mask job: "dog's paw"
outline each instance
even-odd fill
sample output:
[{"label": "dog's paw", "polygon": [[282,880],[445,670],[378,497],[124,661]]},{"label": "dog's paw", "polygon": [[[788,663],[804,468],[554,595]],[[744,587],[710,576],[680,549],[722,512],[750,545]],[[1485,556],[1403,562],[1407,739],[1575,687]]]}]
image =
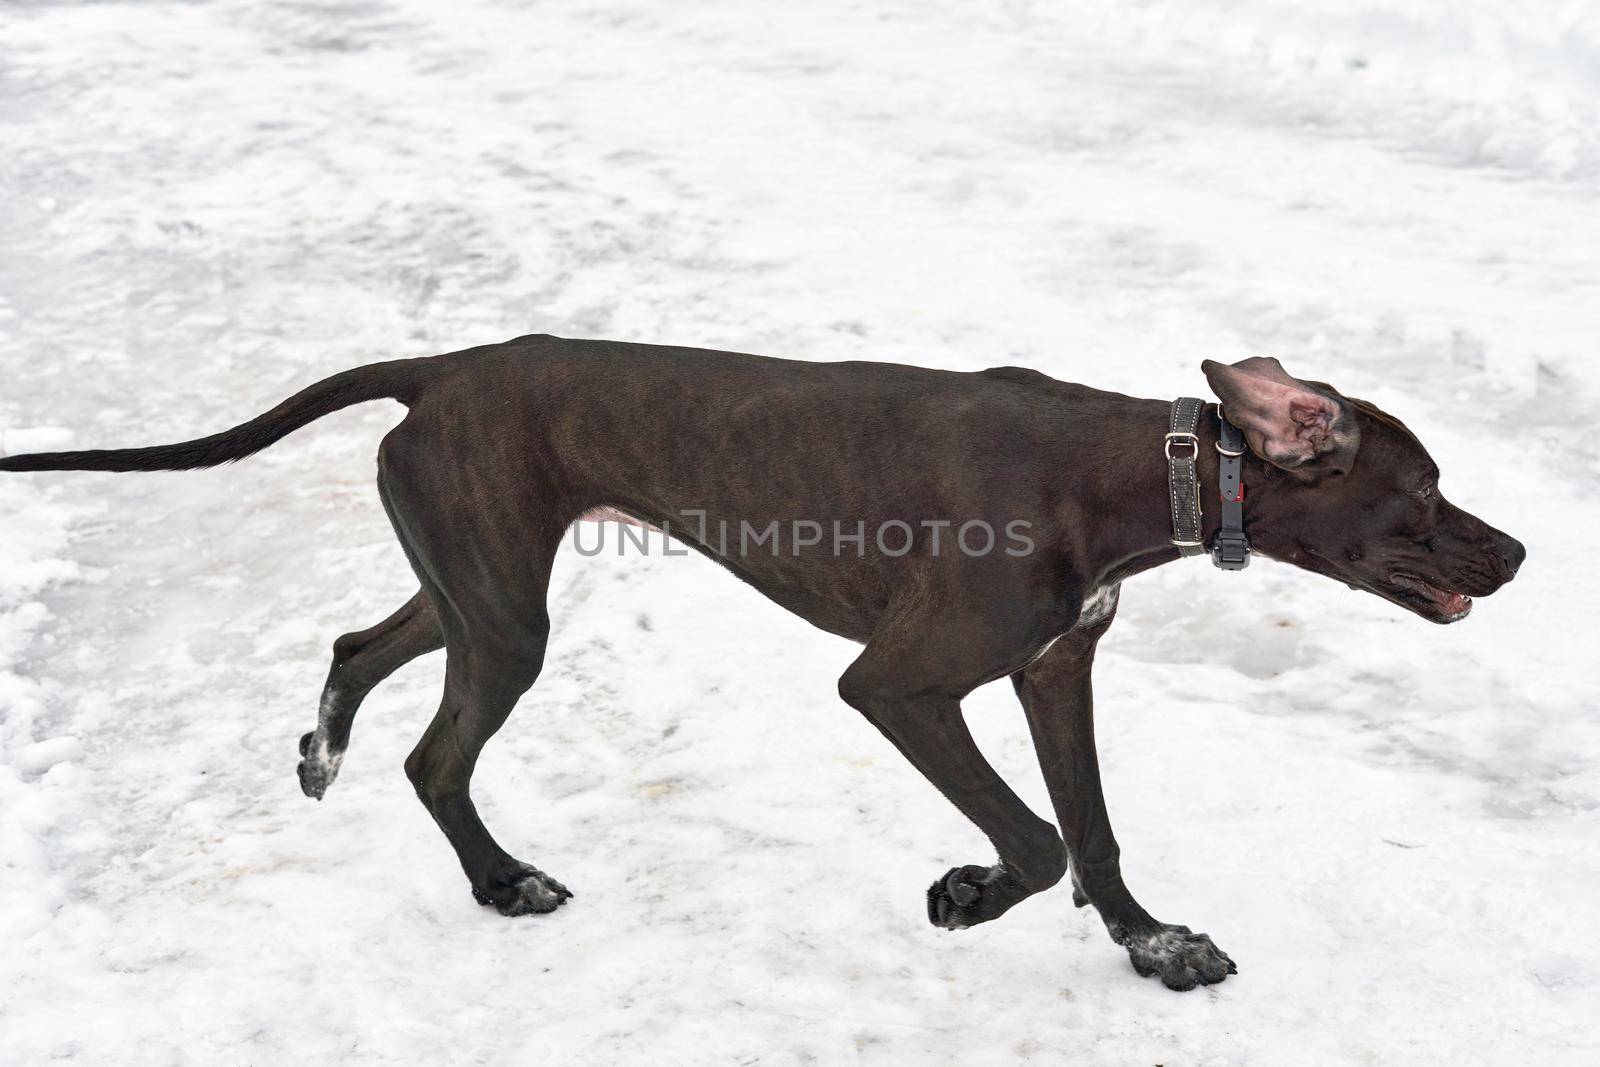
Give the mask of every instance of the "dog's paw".
[{"label": "dog's paw", "polygon": [[1002,865],[987,867],[969,865],[952,869],[930,887],[927,893],[928,918],[933,925],[947,929],[962,929],[996,918],[1027,895],[1014,875]]},{"label": "dog's paw", "polygon": [[504,876],[493,879],[487,887],[473,886],[473,894],[479,905],[492,905],[503,915],[513,917],[528,914],[541,914],[553,911],[573,896],[572,892],[552,877],[526,864],[519,864]]},{"label": "dog's paw", "polygon": [[326,741],[318,739],[315,732],[304,734],[299,743],[299,751],[302,759],[297,768],[297,772],[302,790],[307,796],[320,801],[336,777],[343,757],[343,753],[332,753]]},{"label": "dog's paw", "polygon": [[1112,930],[1113,939],[1126,948],[1134,969],[1142,976],[1159,976],[1164,985],[1173,990],[1186,991],[1201,985],[1220,983],[1229,975],[1237,973],[1237,967],[1228,955],[1220,950],[1206,934],[1195,934],[1188,927],[1162,924],[1151,929],[1137,932]]}]

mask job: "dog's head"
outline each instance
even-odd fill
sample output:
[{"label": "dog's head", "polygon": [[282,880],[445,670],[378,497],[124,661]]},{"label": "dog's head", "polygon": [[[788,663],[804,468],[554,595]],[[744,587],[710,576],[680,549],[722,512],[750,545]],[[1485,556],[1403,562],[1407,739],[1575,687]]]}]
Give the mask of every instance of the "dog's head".
[{"label": "dog's head", "polygon": [[1399,420],[1368,403],[1344,397],[1327,385],[1292,378],[1274,358],[1255,357],[1228,366],[1207,360],[1202,368],[1230,420],[1242,429],[1251,452],[1265,462],[1263,484],[1249,505],[1249,533],[1253,546],[1266,555],[1374,593],[1438,624],[1459,621],[1471,611],[1471,597],[1489,595],[1513,578],[1525,555],[1523,544],[1446,501],[1438,491],[1439,469],[1420,442]]}]

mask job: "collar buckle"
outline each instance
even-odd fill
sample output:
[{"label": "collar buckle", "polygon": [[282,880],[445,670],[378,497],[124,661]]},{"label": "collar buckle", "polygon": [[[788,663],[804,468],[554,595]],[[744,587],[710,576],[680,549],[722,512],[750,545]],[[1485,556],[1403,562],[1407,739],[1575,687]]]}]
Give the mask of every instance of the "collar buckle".
[{"label": "collar buckle", "polygon": [[1222,530],[1215,537],[1210,550],[1214,564],[1221,570],[1243,570],[1248,566],[1251,549],[1249,540],[1242,530],[1238,531]]},{"label": "collar buckle", "polygon": [[1173,453],[1174,442],[1189,446],[1192,450],[1191,454],[1185,458],[1192,460],[1197,459],[1199,452],[1199,438],[1195,432],[1176,431],[1165,434],[1164,454],[1169,461],[1176,458]]}]

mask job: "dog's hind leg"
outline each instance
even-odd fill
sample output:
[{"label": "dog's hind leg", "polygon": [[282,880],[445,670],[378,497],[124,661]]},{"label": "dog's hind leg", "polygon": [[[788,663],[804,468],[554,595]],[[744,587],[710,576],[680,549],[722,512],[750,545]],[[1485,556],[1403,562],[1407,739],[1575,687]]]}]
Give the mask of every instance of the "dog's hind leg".
[{"label": "dog's hind leg", "polygon": [[444,637],[434,608],[424,592],[420,591],[384,621],[366,630],[341,635],[333,644],[333,661],[320,699],[317,728],[301,737],[298,773],[301,786],[306,795],[320,800],[336,776],[349,743],[354,716],[368,693],[396,670],[417,657],[444,647]]},{"label": "dog's hind leg", "polygon": [[405,771],[425,807],[451,843],[478,901],[511,916],[553,910],[573,894],[557,881],[502,849],[484,826],[471,796],[471,779],[483,748],[540,674],[549,632],[546,596],[552,566],[565,527],[581,508],[563,509],[559,494],[527,449],[496,435],[452,436],[455,426],[422,428],[401,426],[380,450],[380,494],[407,556],[436,612],[446,651],[445,685],[438,712],[405,763]]},{"label": "dog's hind leg", "polygon": [[453,846],[479,903],[492,906],[509,916],[552,911],[572,895],[560,882],[510,855],[494,839],[481,821],[470,794],[471,777],[482,748],[503,724],[521,695],[535,682],[541,668],[549,626],[542,609],[510,629],[457,620],[446,624],[447,656],[445,691],[437,714],[404,766],[421,800]]}]

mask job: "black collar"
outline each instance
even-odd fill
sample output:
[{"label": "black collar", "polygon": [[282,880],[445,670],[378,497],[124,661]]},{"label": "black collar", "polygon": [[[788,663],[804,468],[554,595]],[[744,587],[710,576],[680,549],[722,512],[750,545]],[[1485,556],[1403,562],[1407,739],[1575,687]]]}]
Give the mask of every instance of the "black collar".
[{"label": "black collar", "polygon": [[[1199,451],[1198,424],[1205,402],[1195,397],[1179,397],[1173,404],[1164,450],[1168,462],[1169,490],[1173,521],[1172,543],[1184,557],[1205,553],[1197,463]],[[1250,547],[1243,525],[1244,486],[1242,480],[1242,458],[1246,448],[1242,431],[1226,418],[1220,405],[1217,409],[1218,431],[1220,527],[1209,549],[1216,567],[1226,570],[1242,570],[1249,564]]]}]

